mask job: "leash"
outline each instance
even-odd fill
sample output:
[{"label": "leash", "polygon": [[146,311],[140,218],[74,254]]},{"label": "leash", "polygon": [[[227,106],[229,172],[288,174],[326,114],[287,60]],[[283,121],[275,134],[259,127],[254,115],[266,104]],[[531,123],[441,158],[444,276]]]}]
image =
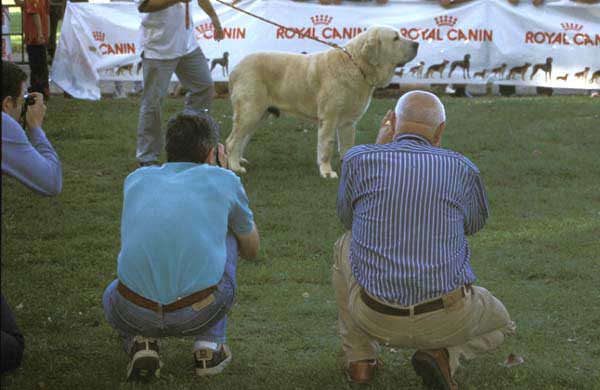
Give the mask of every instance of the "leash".
[{"label": "leash", "polygon": [[185,5],[185,25],[186,29],[189,29],[190,27],[190,23],[189,6],[189,2],[186,2]]},{"label": "leash", "polygon": [[342,50],[346,54],[350,60],[360,72],[365,81],[367,79],[366,75],[362,69],[354,60],[352,56],[345,47],[332,42],[325,41],[318,38],[312,36],[307,33],[303,33],[298,29],[294,29],[280,24],[240,8],[234,5],[221,0],[214,0],[237,11],[243,13],[267,23],[283,29],[287,31],[291,31],[301,36],[301,38],[307,38],[336,49]]}]

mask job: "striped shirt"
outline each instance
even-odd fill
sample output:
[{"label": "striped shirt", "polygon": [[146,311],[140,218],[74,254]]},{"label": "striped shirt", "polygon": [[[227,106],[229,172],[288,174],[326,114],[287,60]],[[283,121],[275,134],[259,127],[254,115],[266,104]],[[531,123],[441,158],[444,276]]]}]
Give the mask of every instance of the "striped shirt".
[{"label": "striped shirt", "polygon": [[467,283],[472,283],[475,279],[470,262],[470,248],[466,237],[482,229],[490,211],[485,190],[478,168],[464,156],[449,150],[433,147],[427,139],[415,134],[401,134],[390,143],[381,145],[360,145],[349,150],[344,157],[338,196],[337,212],[344,226],[352,231],[350,261],[353,273],[358,283],[373,296],[391,304],[407,306],[438,297]]}]

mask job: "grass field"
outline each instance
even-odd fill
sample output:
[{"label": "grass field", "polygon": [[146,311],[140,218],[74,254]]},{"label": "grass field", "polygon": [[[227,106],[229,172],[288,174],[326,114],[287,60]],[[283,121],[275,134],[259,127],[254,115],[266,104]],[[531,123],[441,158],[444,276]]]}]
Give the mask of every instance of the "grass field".
[{"label": "grass field", "polygon": [[[115,278],[118,251],[123,178],[137,166],[134,159],[138,98],[89,102],[52,97],[44,126],[63,161],[64,191],[57,199],[37,196],[9,177],[2,176],[2,290],[14,310],[27,340],[23,367],[1,379],[3,389],[338,389],[350,388],[341,373],[342,355],[337,333],[334,294],[330,284],[333,242],[343,232],[335,213],[337,182],[320,179],[316,165],[316,131],[314,126],[285,118],[267,122],[251,141],[247,155],[252,164],[243,180],[263,239],[259,262],[242,261],[238,267],[239,295],[230,317],[228,333],[234,360],[222,375],[209,379],[194,378],[190,340],[171,339],[162,344],[163,379],[147,387],[123,383],[127,359],[113,330],[104,322],[101,295],[106,285]],[[449,119],[443,146],[465,154],[480,167],[488,192],[492,214],[485,229],[472,239],[473,265],[480,284],[488,288],[504,302],[518,326],[518,336],[508,340],[500,350],[463,365],[456,377],[462,389],[600,389],[600,103],[587,97],[556,97],[552,98],[504,98],[444,99]],[[420,383],[410,364],[411,350],[383,350],[383,365],[371,389],[420,389]],[[390,99],[376,99],[358,126],[357,143],[373,142],[381,115],[395,103]],[[214,110],[226,137],[231,125],[231,107],[227,100],[218,100]],[[511,351],[525,357],[524,365],[508,369],[499,365]],[[165,106],[165,118],[182,108],[182,100],[169,100]]]}]

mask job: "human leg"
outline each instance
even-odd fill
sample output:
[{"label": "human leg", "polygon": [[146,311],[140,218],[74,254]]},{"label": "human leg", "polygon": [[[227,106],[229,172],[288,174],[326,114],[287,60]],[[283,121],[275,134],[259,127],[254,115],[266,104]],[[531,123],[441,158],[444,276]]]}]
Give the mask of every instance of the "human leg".
[{"label": "human leg", "polygon": [[166,94],[171,77],[177,65],[177,60],[158,60],[143,58],[142,56],[144,88],[142,94],[142,98],[139,117],[137,133],[137,150],[136,155],[137,159],[140,163],[157,161],[164,147],[164,138],[162,134],[161,111],[161,104],[162,100]]},{"label": "human leg", "polygon": [[477,308],[473,310],[478,313],[480,319],[477,322],[472,336],[465,342],[448,348],[452,373],[454,373],[458,367],[460,358],[472,359],[486,352],[494,349],[501,345],[507,336],[513,336],[516,332],[516,324],[511,319],[503,303],[487,290],[484,287],[472,286],[473,292],[472,299]]},{"label": "human leg", "polygon": [[201,49],[198,49],[182,57],[178,63],[175,72],[183,87],[187,92],[185,96],[185,109],[197,112],[210,111],[211,107],[212,99],[214,95],[214,85],[206,59]]},{"label": "human leg", "polygon": [[417,373],[422,376],[426,386],[433,388],[452,389],[456,386],[452,377],[459,365],[460,357],[471,359],[500,345],[506,336],[514,333],[515,326],[501,302],[486,290],[480,287],[461,287],[443,298],[446,306],[441,309],[422,314],[402,316],[393,316],[380,313],[372,309],[359,299],[350,305],[350,314],[361,329],[371,336],[392,346],[402,348],[417,348],[418,350],[413,357],[413,365]]},{"label": "human leg", "polygon": [[[227,313],[214,324],[196,336],[196,341],[194,347],[194,357],[196,374],[200,376],[206,376],[218,374],[229,364],[232,358],[231,352],[229,348],[225,343],[226,339],[226,333]],[[231,299],[224,311],[228,311],[232,303],[235,295],[236,283],[237,253],[237,242],[233,234],[229,233],[227,237],[227,259],[222,280],[219,284],[218,289],[220,288],[227,294],[226,290],[231,292]]]},{"label": "human leg", "polygon": [[113,95],[113,98],[121,99],[122,98],[127,98],[127,94],[124,89],[123,81],[117,80],[115,80],[114,84],[115,88],[115,91]]},{"label": "human leg", "polygon": [[[130,359],[127,368],[126,379],[134,381],[149,381],[160,375],[160,368],[162,364],[159,357],[159,348],[158,341],[154,338],[159,336],[162,329],[162,323],[159,315],[146,309],[140,308],[125,300],[117,291],[118,279],[112,282],[106,289],[103,295],[103,304],[107,321],[111,326],[117,330],[123,341],[123,347]],[[146,337],[141,334],[150,334],[154,337]]]},{"label": "human leg", "polygon": [[14,314],[2,294],[0,292],[1,308],[1,361],[1,367],[0,371],[2,373],[13,370],[19,367],[21,363],[24,349],[24,338],[16,323]]},{"label": "human leg", "polygon": [[38,92],[44,95],[46,101],[49,97],[49,91],[48,70],[46,49],[45,45],[27,45],[27,50],[29,58],[30,72],[31,71],[29,92]]},{"label": "human leg", "polygon": [[348,362],[370,359],[376,359],[378,352],[378,343],[369,335],[362,330],[351,315],[351,308],[354,300],[358,298],[358,293],[359,287],[351,271],[349,259],[349,253],[351,237],[351,232],[348,231],[339,238],[334,246],[334,253],[335,263],[333,267],[333,284],[336,296],[338,311],[339,326],[343,349]]},{"label": "human leg", "polygon": [[59,21],[62,19],[62,6],[56,6],[50,5],[50,24],[49,39],[47,48],[49,56],[53,59],[55,54],[56,46],[57,30]]}]

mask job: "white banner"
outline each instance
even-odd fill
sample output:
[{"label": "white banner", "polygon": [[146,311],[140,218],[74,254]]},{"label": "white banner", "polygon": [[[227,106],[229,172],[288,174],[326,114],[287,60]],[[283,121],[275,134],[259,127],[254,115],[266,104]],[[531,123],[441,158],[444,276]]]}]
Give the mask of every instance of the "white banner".
[{"label": "white banner", "polygon": [[[344,43],[372,25],[389,25],[398,29],[404,37],[420,42],[418,56],[396,73],[395,83],[478,84],[487,83],[585,89],[600,88],[600,5],[584,5],[567,0],[549,1],[539,8],[529,4],[511,5],[505,0],[478,0],[450,9],[444,9],[437,2],[419,0],[378,5],[373,3],[345,3],[341,6],[324,6],[314,3],[279,0],[244,0],[236,6],[296,30],[292,31],[279,28],[218,3],[213,3],[225,31],[225,39],[219,43],[212,40],[213,32],[209,19],[194,2],[190,2],[193,15],[195,36],[209,61],[214,81],[227,81],[229,72],[244,56],[259,51],[282,51],[308,54],[330,49],[320,43],[301,36],[308,35],[339,44]],[[69,1],[52,70],[52,80],[76,98],[100,99],[100,80],[142,80],[139,39],[140,16],[134,3],[73,3]]]},{"label": "white banner", "polygon": [[[12,49],[11,44],[10,35],[2,35],[1,40],[1,57],[2,61],[12,61]],[[2,10],[1,22],[2,34],[11,34],[10,23],[10,19],[9,8],[3,5]]]}]

